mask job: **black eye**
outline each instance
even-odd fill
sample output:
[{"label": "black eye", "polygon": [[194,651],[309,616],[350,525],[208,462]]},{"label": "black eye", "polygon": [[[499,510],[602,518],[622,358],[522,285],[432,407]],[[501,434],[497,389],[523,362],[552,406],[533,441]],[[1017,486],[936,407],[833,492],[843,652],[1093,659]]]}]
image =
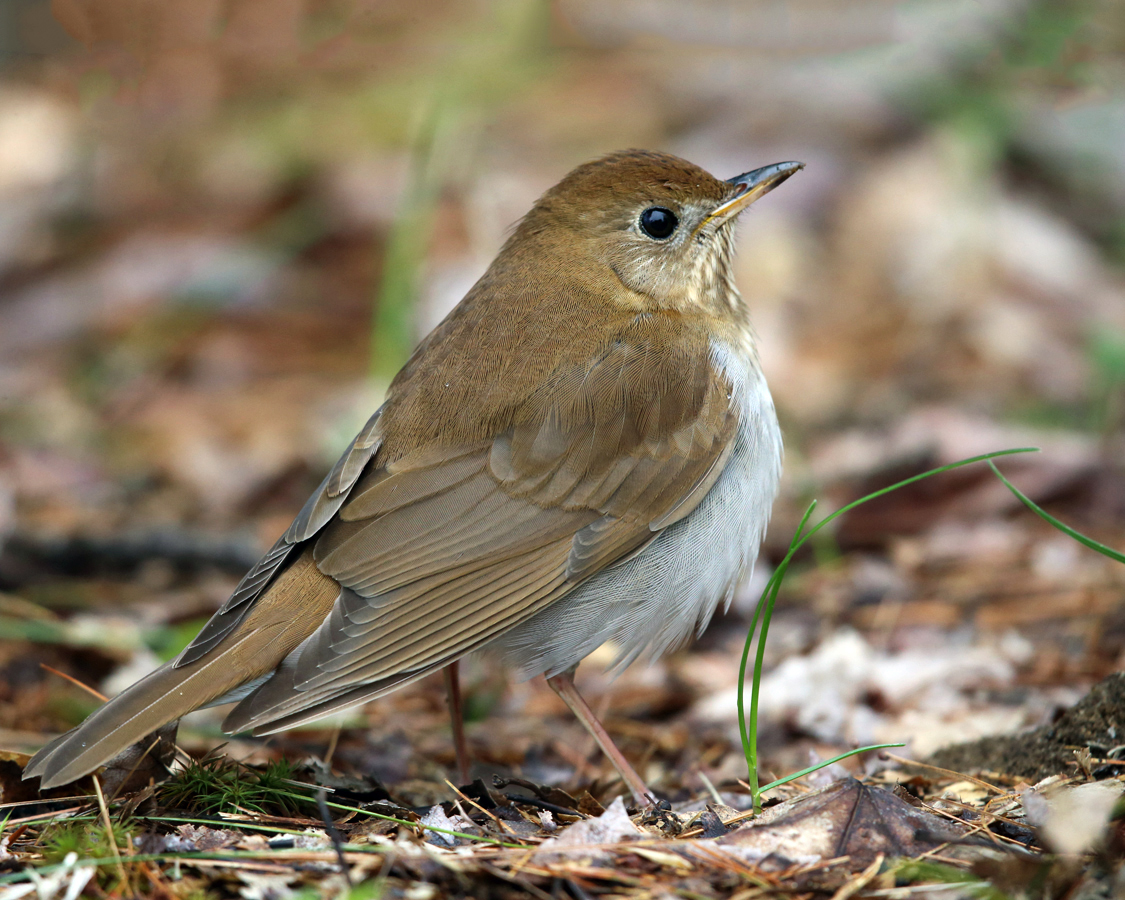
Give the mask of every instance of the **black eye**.
[{"label": "black eye", "polygon": [[640,226],[643,232],[653,238],[659,240],[665,239],[672,235],[678,224],[678,219],[672,211],[666,208],[658,207],[652,207],[643,211],[640,217]]}]

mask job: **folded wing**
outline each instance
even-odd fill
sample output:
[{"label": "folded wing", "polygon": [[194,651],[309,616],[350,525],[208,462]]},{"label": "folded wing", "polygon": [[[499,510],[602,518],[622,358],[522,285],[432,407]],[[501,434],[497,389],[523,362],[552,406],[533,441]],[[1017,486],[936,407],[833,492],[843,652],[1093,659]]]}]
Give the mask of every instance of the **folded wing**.
[{"label": "folded wing", "polygon": [[658,353],[645,340],[614,340],[585,367],[562,367],[540,393],[512,412],[510,425],[490,440],[470,445],[424,448],[366,473],[313,545],[318,568],[341,585],[341,595],[323,624],[281,665],[275,675],[236,707],[223,725],[229,730],[276,731],[378,695],[456,660],[558,600],[591,575],[639,550],[660,530],[690,512],[715,482],[729,454],[737,425],[728,385],[705,353]]}]

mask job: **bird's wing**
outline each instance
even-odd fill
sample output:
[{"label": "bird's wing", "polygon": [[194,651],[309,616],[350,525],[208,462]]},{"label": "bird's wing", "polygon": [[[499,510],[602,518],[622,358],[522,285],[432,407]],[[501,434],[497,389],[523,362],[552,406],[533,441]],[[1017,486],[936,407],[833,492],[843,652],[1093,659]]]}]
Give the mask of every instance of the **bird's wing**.
[{"label": "bird's wing", "polygon": [[733,445],[737,422],[729,381],[704,352],[658,352],[651,342],[624,338],[609,342],[588,364],[561,366],[540,390],[514,410],[505,428],[488,440],[454,446],[426,446],[382,466],[378,457],[313,543],[318,569],[341,584],[341,594],[323,624],[280,666],[276,674],[237,706],[223,726],[230,730],[276,731],[368,698],[448,664],[559,599],[588,577],[634,552],[661,529],[691,512],[717,479]]},{"label": "bird's wing", "polygon": [[367,464],[378,449],[379,437],[377,426],[383,409],[379,409],[370,418],[298,514],[291,526],[243,578],[228,599],[178,657],[174,665],[181,667],[197,662],[214,649],[233,632],[291,559],[294,549],[318,533],[343,504]]}]

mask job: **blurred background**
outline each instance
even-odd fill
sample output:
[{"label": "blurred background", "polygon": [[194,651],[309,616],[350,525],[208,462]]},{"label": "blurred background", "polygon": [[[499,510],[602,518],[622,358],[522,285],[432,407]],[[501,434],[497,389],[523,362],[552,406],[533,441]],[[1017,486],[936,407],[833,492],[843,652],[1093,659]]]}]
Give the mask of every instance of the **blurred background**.
[{"label": "blurred background", "polygon": [[[289,520],[379,399],[413,345],[464,295],[534,199],[576,164],[614,149],[643,146],[679,153],[724,178],[777,160],[802,159],[808,168],[742,218],[737,268],[787,438],[786,478],[762,564],[733,607],[691,651],[608,684],[592,663],[582,675],[629,744],[665,779],[738,774],[732,693],[747,615],[810,498],[824,510],[933,465],[1004,447],[1038,445],[1044,452],[1003,464],[1019,486],[1073,525],[1118,548],[1125,543],[1125,8],[1119,0],[462,0],[0,0],[0,638],[0,744],[27,748],[77,721],[97,701],[41,667],[46,664],[111,693],[178,650]],[[847,516],[790,577],[771,641],[764,706],[778,766],[855,741],[907,739],[918,756],[952,741],[1038,724],[1125,660],[1125,573],[1036,521],[979,467],[928,482]],[[468,673],[473,715],[492,714],[492,726],[471,732],[478,757],[558,781],[583,775],[569,722],[525,728],[561,707],[536,685],[511,685],[484,663]],[[452,760],[439,692],[426,682],[347,720],[375,727],[341,749],[393,781]]]}]

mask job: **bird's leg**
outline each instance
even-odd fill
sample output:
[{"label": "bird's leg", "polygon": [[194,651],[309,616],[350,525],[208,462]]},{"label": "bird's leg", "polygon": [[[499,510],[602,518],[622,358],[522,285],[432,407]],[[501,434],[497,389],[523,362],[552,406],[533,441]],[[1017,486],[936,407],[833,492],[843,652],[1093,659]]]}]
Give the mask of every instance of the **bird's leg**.
[{"label": "bird's leg", "polygon": [[459,675],[459,661],[454,661],[445,667],[443,671],[451,717],[452,731],[459,777],[462,785],[470,784],[470,761],[464,727],[463,709]]},{"label": "bird's leg", "polygon": [[574,682],[574,674],[572,670],[546,678],[551,688],[555,691],[594,738],[601,749],[610,760],[630,790],[636,803],[642,806],[651,806],[655,802],[652,794],[643,780],[616,746],[603,726],[578,691]]}]

